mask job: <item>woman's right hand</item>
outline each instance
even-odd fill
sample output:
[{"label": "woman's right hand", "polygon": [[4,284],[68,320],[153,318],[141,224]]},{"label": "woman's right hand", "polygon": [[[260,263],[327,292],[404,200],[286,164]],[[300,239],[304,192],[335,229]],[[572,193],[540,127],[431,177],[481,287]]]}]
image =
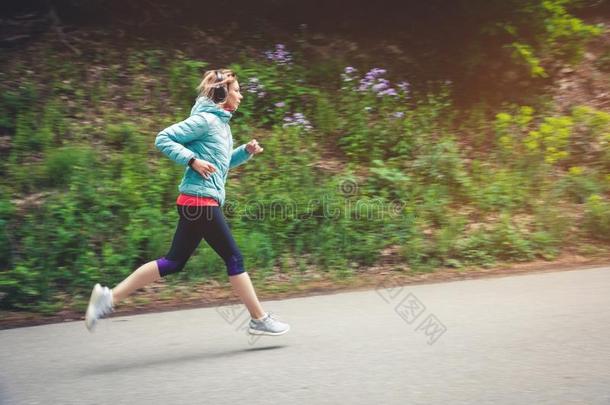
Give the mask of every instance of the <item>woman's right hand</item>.
[{"label": "woman's right hand", "polygon": [[191,166],[192,168],[193,169],[205,178],[208,179],[212,173],[216,172],[216,168],[210,163],[204,160],[196,159],[195,159]]}]

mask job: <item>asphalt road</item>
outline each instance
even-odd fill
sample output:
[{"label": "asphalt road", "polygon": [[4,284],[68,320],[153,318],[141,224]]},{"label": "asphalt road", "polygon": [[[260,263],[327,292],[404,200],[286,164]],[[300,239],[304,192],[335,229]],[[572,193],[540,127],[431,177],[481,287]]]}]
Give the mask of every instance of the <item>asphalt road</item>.
[{"label": "asphalt road", "polygon": [[586,269],[400,287],[386,285],[379,289],[264,302],[264,307],[291,324],[292,330],[283,336],[250,338],[239,328],[248,318],[243,305],[225,306],[103,319],[94,334],[88,333],[82,321],[0,331],[0,404],[237,404],[580,404],[610,404],[610,266]]}]

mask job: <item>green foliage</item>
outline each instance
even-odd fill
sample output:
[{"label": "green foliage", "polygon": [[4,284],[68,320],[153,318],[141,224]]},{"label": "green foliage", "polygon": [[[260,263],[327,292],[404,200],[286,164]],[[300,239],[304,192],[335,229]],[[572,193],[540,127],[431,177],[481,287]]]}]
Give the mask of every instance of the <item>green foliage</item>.
[{"label": "green foliage", "polygon": [[413,178],[408,174],[403,169],[392,162],[388,163],[381,160],[373,160],[370,169],[371,174],[367,179],[366,187],[369,194],[374,195],[379,195],[385,198],[404,200],[408,199],[410,190],[413,185]]},{"label": "green foliage", "polygon": [[76,146],[66,146],[51,151],[45,156],[44,167],[44,178],[42,184],[53,187],[63,187],[67,186],[71,183],[72,177],[75,172],[75,167],[87,167],[95,157],[95,151],[88,147]]},{"label": "green foliage", "polygon": [[572,109],[571,116],[574,122],[574,130],[570,145],[570,155],[574,157],[573,163],[575,166],[584,163],[601,170],[610,171],[610,113],[592,108],[587,106],[578,105]]},{"label": "green foliage", "polygon": [[[268,128],[285,123],[284,119],[291,113],[303,113],[306,118],[314,115],[316,101],[321,102],[318,97],[322,97],[317,89],[304,83],[304,77],[306,77],[306,70],[303,65],[282,64],[271,61],[248,60],[247,65],[241,64],[233,64],[229,66],[237,75],[241,90],[244,95],[239,111],[246,121],[255,120],[259,126]],[[318,106],[318,113],[322,114],[321,119],[328,119],[329,112],[320,112]]]},{"label": "green foliage", "polygon": [[570,117],[546,117],[537,130],[530,131],[524,142],[528,151],[532,156],[541,155],[547,164],[554,164],[560,160],[565,159],[569,156],[568,149],[573,122]]},{"label": "green foliage", "polygon": [[[436,91],[414,92],[403,90],[383,95],[359,87],[364,75],[345,76],[335,60],[311,69],[295,52],[291,63],[249,58],[231,66],[238,74],[244,99],[232,122],[236,146],[255,136],[266,151],[230,174],[225,211],[249,272],[260,282],[276,272],[301,272],[308,264],[337,277],[348,277],[356,267],[376,264],[383,248],[398,247],[402,258],[413,270],[430,271],[438,267],[490,266],[497,262],[555,258],[567,244],[583,236],[571,230],[580,225],[592,240],[608,241],[610,210],[610,114],[578,105],[566,116],[552,116],[525,104],[492,111],[483,105],[474,109],[463,127],[456,126],[450,83],[439,85]],[[48,51],[49,72],[37,80],[15,80],[23,69],[15,71],[0,99],[0,126],[11,141],[2,164],[3,180],[0,191],[0,307],[51,312],[58,310],[64,295],[87,296],[93,282],[116,283],[144,263],[167,253],[178,217],[174,204],[182,171],[154,149],[154,137],[164,125],[189,113],[205,62],[158,50],[130,50],[127,57],[102,53],[96,56],[99,67],[65,62]],[[226,277],[225,265],[214,251],[202,244],[181,273],[170,278],[170,283]],[[530,65],[544,67],[540,44],[518,41],[522,59],[529,51]],[[584,216],[581,225],[563,212],[565,206]],[[566,18],[558,10],[550,11],[552,18]],[[556,32],[553,41],[564,38]]]},{"label": "green foliage", "polygon": [[[341,136],[338,140],[338,144],[352,160],[363,162],[384,159],[414,157],[419,148],[423,148],[435,141],[440,128],[452,119],[449,87],[444,84],[436,94],[412,95],[405,91],[398,91],[396,96],[382,95],[371,90],[361,90],[357,82],[364,79],[359,76],[353,75],[345,78],[336,105],[339,113],[338,128]],[[416,104],[410,108],[404,108],[411,97],[417,98]]]},{"label": "green foliage", "polygon": [[505,168],[496,168],[489,164],[484,165],[477,161],[473,166],[473,185],[471,191],[471,197],[476,207],[485,212],[503,209],[516,209],[524,206],[531,194],[526,173],[522,173]]},{"label": "green foliage", "polygon": [[105,136],[105,140],[107,144],[118,149],[123,149],[130,153],[138,152],[143,146],[139,137],[137,125],[131,122],[122,122],[115,124],[111,123],[107,125]]},{"label": "green foliage", "polygon": [[534,258],[534,252],[532,244],[525,232],[512,222],[510,212],[502,212],[499,221],[492,226],[490,234],[490,251],[494,257],[504,260],[511,260],[526,261]]},{"label": "green foliage", "polygon": [[594,174],[590,173],[588,168],[586,172],[582,166],[574,166],[569,169],[568,173],[557,182],[556,189],[558,192],[565,196],[571,201],[580,204],[584,203],[590,195],[602,192],[602,187],[596,179]]},{"label": "green foliage", "polygon": [[436,229],[426,220],[418,219],[402,250],[403,255],[411,267],[416,270],[429,270],[442,265],[452,267],[460,267],[474,265],[490,266],[494,264],[496,260],[515,261],[526,261],[534,258],[537,250],[547,249],[551,242],[541,241],[543,234],[534,234],[533,237],[512,222],[510,212],[502,212],[498,220],[492,223],[477,227],[472,230],[467,230],[467,218],[458,215],[451,217],[440,227]]},{"label": "green foliage", "polygon": [[328,95],[321,93],[316,96],[316,100],[314,114],[313,116],[314,122],[320,133],[326,135],[332,135],[337,131],[339,124],[339,118],[336,109]]},{"label": "green foliage", "polygon": [[[517,109],[513,107],[513,110],[518,110],[512,113],[507,112],[503,112],[496,114],[494,125],[496,136],[496,140],[498,147],[498,156],[504,164],[511,165],[516,160],[515,157],[521,156],[525,151],[523,138],[525,134],[532,125],[534,110],[528,106],[521,106]],[[534,145],[534,149],[538,149],[538,145]]]},{"label": "green foliage", "polygon": [[595,194],[588,197],[586,202],[584,222],[584,227],[591,237],[605,241],[610,241],[610,202],[602,196]]},{"label": "green foliage", "polygon": [[34,153],[44,151],[49,145],[52,139],[52,133],[49,127],[40,125],[36,117],[32,113],[28,112],[17,115],[14,140],[10,158],[12,162],[18,162]]},{"label": "green foliage", "polygon": [[8,269],[12,264],[12,245],[10,235],[11,219],[15,213],[15,208],[13,203],[9,199],[4,186],[0,190],[0,269]]},{"label": "green foliage", "polygon": [[17,124],[17,118],[23,110],[27,110],[37,97],[37,91],[35,86],[31,83],[25,82],[16,89],[12,90],[3,91],[0,97],[0,127],[1,127],[11,130],[15,128]]},{"label": "green foliage", "polygon": [[523,43],[517,42],[513,42],[509,45],[504,46],[513,50],[512,55],[513,58],[522,60],[530,69],[530,75],[533,77],[548,77],[546,70],[542,67],[540,59],[536,56],[533,48],[529,45]]},{"label": "green foliage", "polygon": [[512,51],[512,57],[523,62],[529,69],[531,77],[548,77],[549,62],[543,62],[541,58],[559,64],[563,62],[573,64],[578,63],[582,58],[587,40],[603,34],[603,26],[586,24],[580,19],[570,14],[567,9],[578,2],[568,0],[539,0],[541,1],[525,2],[517,5],[517,11],[521,15],[511,22],[497,23],[499,27],[516,40],[504,46]]},{"label": "green foliage", "polygon": [[543,201],[534,207],[534,228],[531,235],[532,243],[538,253],[545,259],[550,260],[558,255],[563,244],[569,240],[569,232],[571,223],[565,220],[565,213],[551,201]]},{"label": "green foliage", "polygon": [[456,259],[465,265],[479,265],[485,267],[491,267],[497,262],[491,247],[490,232],[486,230],[476,230],[458,238],[455,243],[455,249],[459,254]]},{"label": "green foliage", "polygon": [[471,182],[464,168],[462,160],[455,139],[450,136],[446,136],[433,143],[427,143],[420,146],[418,153],[411,165],[410,169],[413,175],[418,178],[419,182],[434,187],[440,186],[448,190],[444,193],[452,195],[456,198],[465,198],[471,186]]},{"label": "green foliage", "polygon": [[[453,267],[459,268],[471,264],[485,264],[471,257],[469,252],[470,248],[465,242],[464,235],[466,231],[467,219],[459,215],[446,218],[441,226],[435,227],[428,221],[422,218],[417,218],[409,229],[409,234],[406,243],[402,246],[401,253],[411,268],[417,271],[428,271],[440,266]],[[472,247],[476,251],[480,246]],[[472,239],[467,241],[472,243]],[[481,254],[485,253],[481,250]]]},{"label": "green foliage", "polygon": [[168,85],[172,103],[180,107],[181,114],[183,115],[189,111],[192,104],[197,95],[196,88],[200,82],[203,76],[203,70],[208,64],[201,61],[189,59],[179,52],[173,59],[169,67],[169,76]]},{"label": "green foliage", "polygon": [[575,106],[570,115],[545,117],[536,118],[533,109],[528,106],[522,106],[517,108],[513,107],[516,112],[502,112],[497,114],[494,126],[496,134],[497,150],[497,156],[503,164],[524,170],[529,167],[532,173],[542,170],[548,170],[541,166],[561,166],[565,167],[571,162],[575,165],[583,162],[601,169],[609,168],[607,149],[610,131],[610,114],[585,106]]}]

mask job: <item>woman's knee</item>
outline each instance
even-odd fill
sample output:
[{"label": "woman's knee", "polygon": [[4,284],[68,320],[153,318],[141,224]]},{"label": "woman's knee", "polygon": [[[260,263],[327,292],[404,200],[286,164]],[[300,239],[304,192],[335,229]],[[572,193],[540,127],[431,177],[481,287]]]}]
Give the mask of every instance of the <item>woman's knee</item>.
[{"label": "woman's knee", "polygon": [[225,261],[227,268],[227,272],[229,276],[233,276],[238,275],[245,272],[244,264],[242,255],[239,253],[234,253]]},{"label": "woman's knee", "polygon": [[158,266],[160,277],[164,277],[167,275],[180,272],[185,266],[185,262],[182,262],[174,260],[167,259],[165,256],[161,258],[156,260]]}]

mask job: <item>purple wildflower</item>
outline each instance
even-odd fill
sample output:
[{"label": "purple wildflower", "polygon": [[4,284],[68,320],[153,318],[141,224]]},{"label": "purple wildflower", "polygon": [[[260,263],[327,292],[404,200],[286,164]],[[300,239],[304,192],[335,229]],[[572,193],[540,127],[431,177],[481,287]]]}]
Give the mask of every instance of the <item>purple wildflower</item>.
[{"label": "purple wildflower", "polygon": [[374,68],[368,72],[367,75],[369,75],[374,78],[377,77],[383,76],[386,72],[386,70],[381,68]]},{"label": "purple wildflower", "polygon": [[349,66],[344,69],[344,73],[341,74],[341,77],[344,82],[349,82],[355,79],[355,74],[358,70],[353,67]]},{"label": "purple wildflower", "polygon": [[[377,84],[388,84],[388,80],[381,77],[386,73],[385,69],[378,68],[374,68],[365,74],[365,75],[360,81],[360,85],[358,88],[359,91],[367,91]],[[379,90],[373,90],[376,91],[381,91]]]},{"label": "purple wildflower", "polygon": [[259,98],[264,96],[265,92],[263,91],[264,87],[259,81],[259,79],[255,77],[251,77],[253,78],[250,78],[246,86],[246,91],[250,93],[256,94]]},{"label": "purple wildflower", "polygon": [[266,51],[265,54],[268,60],[275,62],[278,64],[283,65],[290,64],[292,60],[290,53],[286,50],[285,45],[281,44],[276,44],[274,51]]},{"label": "purple wildflower", "polygon": [[392,113],[392,117],[399,119],[400,118],[404,117],[404,112],[400,111],[399,111]]},{"label": "purple wildflower", "polygon": [[257,93],[259,85],[258,80],[259,79],[255,77],[251,77],[253,78],[250,78],[246,87],[246,91],[250,93]]},{"label": "purple wildflower", "polygon": [[397,96],[398,94],[395,89],[391,88],[388,88],[378,93],[378,96],[387,96],[385,95],[392,96]]},{"label": "purple wildflower", "polygon": [[309,131],[313,128],[310,123],[305,117],[302,113],[297,112],[291,115],[287,114],[283,119],[284,123],[283,126],[284,128],[293,126],[301,128],[305,130],[305,131]]},{"label": "purple wildflower", "polygon": [[386,89],[387,89],[388,85],[385,83],[378,83],[374,85],[370,88],[375,92],[378,93]]},{"label": "purple wildflower", "polygon": [[399,83],[398,82],[397,87],[404,92],[408,92],[410,87],[410,85],[408,82],[404,81],[403,81]]},{"label": "purple wildflower", "polygon": [[285,107],[286,103],[285,105],[285,102],[278,102],[274,104],[276,106],[274,107],[280,108]]}]

